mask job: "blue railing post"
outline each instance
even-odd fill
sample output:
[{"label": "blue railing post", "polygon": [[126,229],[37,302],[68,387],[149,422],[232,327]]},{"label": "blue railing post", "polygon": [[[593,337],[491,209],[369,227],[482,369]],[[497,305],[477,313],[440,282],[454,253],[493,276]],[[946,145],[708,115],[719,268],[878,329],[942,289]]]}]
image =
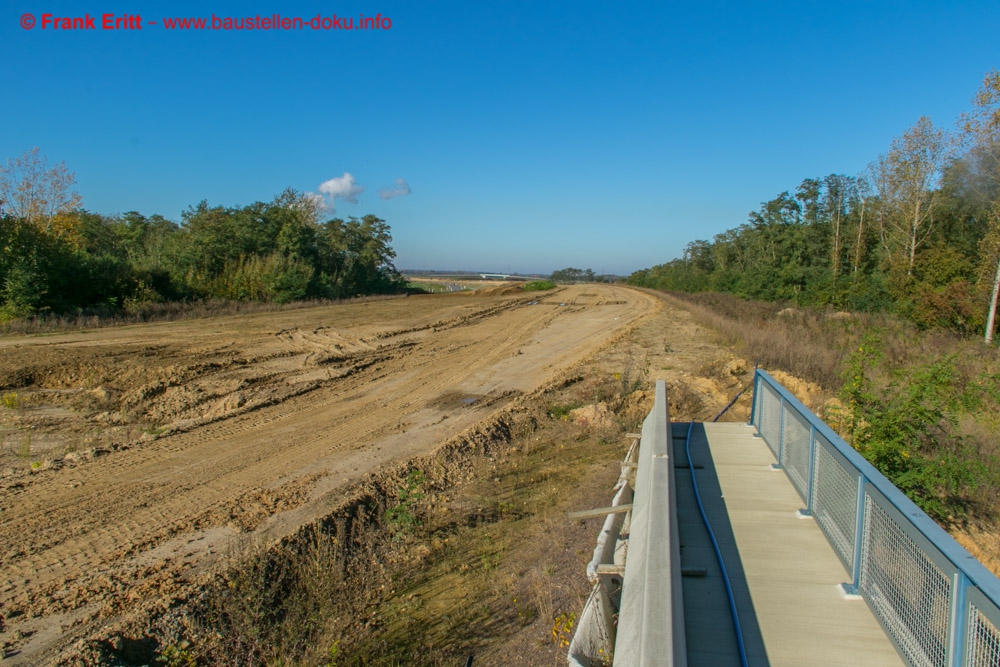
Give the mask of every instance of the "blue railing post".
[{"label": "blue railing post", "polygon": [[760,377],[759,372],[755,369],[753,381],[753,394],[749,424],[756,427],[758,432],[760,431],[759,424],[756,423],[757,413],[757,404],[759,397],[759,387]]},{"label": "blue railing post", "polygon": [[806,509],[800,512],[804,516],[811,516],[813,505],[813,487],[815,476],[813,467],[816,463],[816,441],[815,436],[816,430],[814,425],[810,422],[809,451],[808,467],[807,470],[808,478],[806,488],[807,488]]},{"label": "blue railing post", "polygon": [[855,595],[859,594],[862,558],[865,499],[867,480],[865,476],[861,475],[858,482],[858,487],[854,549],[852,572],[852,581],[849,588],[845,591]]},{"label": "blue railing post", "polygon": [[965,663],[966,637],[966,628],[968,613],[968,606],[966,596],[966,589],[969,584],[968,579],[963,571],[957,570],[952,578],[952,590],[950,616],[950,620],[948,628],[947,656],[947,664],[952,667],[964,667]]},{"label": "blue railing post", "polygon": [[779,396],[779,426],[778,441],[777,462],[771,466],[774,470],[779,470],[783,468],[784,429],[785,415],[785,400],[783,396]]}]

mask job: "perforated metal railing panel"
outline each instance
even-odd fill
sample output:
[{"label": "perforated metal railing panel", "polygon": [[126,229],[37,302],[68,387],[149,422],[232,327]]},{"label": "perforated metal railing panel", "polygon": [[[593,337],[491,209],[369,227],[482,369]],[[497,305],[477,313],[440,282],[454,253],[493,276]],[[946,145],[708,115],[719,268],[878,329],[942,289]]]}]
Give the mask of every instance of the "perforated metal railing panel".
[{"label": "perforated metal railing panel", "polygon": [[810,457],[810,428],[804,417],[800,416],[797,411],[786,403],[784,407],[782,454],[781,463],[793,485],[803,499],[807,499]]},{"label": "perforated metal railing panel", "polygon": [[911,664],[944,667],[947,663],[947,632],[949,613],[950,580],[905,532],[889,511],[883,508],[874,495],[866,493],[864,543],[859,591],[865,596],[877,618]]},{"label": "perforated metal railing panel", "polygon": [[764,400],[764,394],[761,388],[762,385],[755,380],[753,398],[754,406],[752,412],[752,422],[759,432],[760,430]]},{"label": "perforated metal railing panel", "polygon": [[818,525],[824,532],[847,571],[851,572],[855,548],[855,532],[859,475],[856,471],[849,472],[827,439],[820,434],[815,434],[816,447],[813,471],[812,498],[812,513]]},{"label": "perforated metal railing panel", "polygon": [[971,626],[968,635],[968,644],[966,648],[966,659],[965,664],[970,667],[995,667],[1000,664],[1000,631],[973,602],[970,606],[970,618]]},{"label": "perforated metal railing panel", "polygon": [[775,457],[777,458],[779,453],[780,431],[781,400],[779,395],[774,389],[764,384],[760,385],[764,398],[761,413],[761,423],[759,430],[762,436]]}]

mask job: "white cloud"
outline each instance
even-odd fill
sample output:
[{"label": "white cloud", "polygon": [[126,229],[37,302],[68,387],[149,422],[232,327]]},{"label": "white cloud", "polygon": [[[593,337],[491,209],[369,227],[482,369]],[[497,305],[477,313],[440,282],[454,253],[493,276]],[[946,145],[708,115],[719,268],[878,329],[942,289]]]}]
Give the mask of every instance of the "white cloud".
[{"label": "white cloud", "polygon": [[322,195],[308,191],[304,196],[305,201],[311,206],[318,210],[322,209],[326,207],[326,203]]},{"label": "white cloud", "polygon": [[365,187],[357,185],[355,178],[349,172],[345,172],[343,176],[330,179],[322,183],[319,187],[319,191],[325,199],[326,207],[331,213],[335,211],[336,198],[339,198],[349,203],[353,204],[357,203],[357,198],[363,191]]},{"label": "white cloud", "polygon": [[327,203],[323,196],[317,193],[311,192],[304,192],[301,200],[293,205],[300,208],[306,212],[313,221],[317,221],[327,208]]},{"label": "white cloud", "polygon": [[381,198],[386,200],[411,194],[411,189],[407,182],[401,178],[397,178],[395,182],[395,188],[381,188],[379,195]]}]

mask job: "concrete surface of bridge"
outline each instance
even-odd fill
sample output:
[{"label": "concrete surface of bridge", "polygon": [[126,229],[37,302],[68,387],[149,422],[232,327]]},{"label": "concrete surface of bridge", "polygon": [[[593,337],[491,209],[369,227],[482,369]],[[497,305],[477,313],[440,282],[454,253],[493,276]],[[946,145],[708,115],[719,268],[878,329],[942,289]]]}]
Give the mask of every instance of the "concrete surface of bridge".
[{"label": "concrete surface of bridge", "polygon": [[[863,600],[843,598],[837,584],[851,579],[813,519],[796,515],[803,502],[783,472],[771,468],[774,458],[763,440],[754,436],[755,429],[742,423],[696,423],[692,431],[691,456],[705,510],[720,546],[732,584],[750,666],[831,665],[899,666],[905,664]],[[683,589],[688,665],[711,667],[741,664],[727,597],[713,549],[697,509],[684,450],[688,424],[672,425],[682,568],[692,572],[704,567],[706,576],[684,576]]]}]

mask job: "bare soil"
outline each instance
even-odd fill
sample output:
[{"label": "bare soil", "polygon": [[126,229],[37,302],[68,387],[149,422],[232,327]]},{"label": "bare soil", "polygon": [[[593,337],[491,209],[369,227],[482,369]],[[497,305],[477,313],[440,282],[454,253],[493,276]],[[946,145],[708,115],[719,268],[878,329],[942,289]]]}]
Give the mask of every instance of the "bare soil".
[{"label": "bare soil", "polygon": [[241,316],[0,339],[0,624],[0,647],[12,664],[45,664],[79,641],[155,600],[166,609],[189,594],[191,582],[222,560],[234,536],[250,534],[276,540],[327,514],[348,487],[380,467],[419,456],[573,368],[621,332],[661,312],[664,304],[653,296],[624,287],[586,285],[527,295],[437,295]]}]

